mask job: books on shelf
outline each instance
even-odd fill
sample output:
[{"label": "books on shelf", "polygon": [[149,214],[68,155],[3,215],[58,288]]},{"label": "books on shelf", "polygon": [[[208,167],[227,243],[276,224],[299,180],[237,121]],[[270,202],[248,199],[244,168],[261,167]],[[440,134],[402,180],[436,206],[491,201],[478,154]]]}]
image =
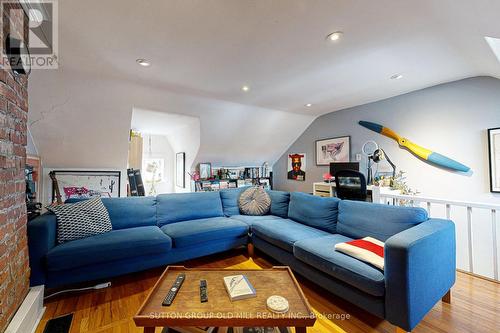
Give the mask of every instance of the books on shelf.
[{"label": "books on shelf", "polygon": [[264,186],[265,189],[271,189],[272,185],[271,186],[272,173],[270,168],[261,166],[263,167],[227,167],[213,168],[214,174],[215,175],[214,179],[204,179],[193,181],[193,189],[198,192],[201,191],[219,191],[219,190],[258,185]]},{"label": "books on shelf", "polygon": [[224,277],[224,284],[230,298],[232,302],[233,301],[245,299],[253,297],[256,297],[256,292],[254,288],[245,275],[241,275],[236,275],[228,276]]},{"label": "books on shelf", "polygon": [[127,169],[127,173],[129,182],[130,195],[133,196],[145,196],[145,191],[142,179],[141,173],[139,169],[135,169],[129,168],[131,169]]}]

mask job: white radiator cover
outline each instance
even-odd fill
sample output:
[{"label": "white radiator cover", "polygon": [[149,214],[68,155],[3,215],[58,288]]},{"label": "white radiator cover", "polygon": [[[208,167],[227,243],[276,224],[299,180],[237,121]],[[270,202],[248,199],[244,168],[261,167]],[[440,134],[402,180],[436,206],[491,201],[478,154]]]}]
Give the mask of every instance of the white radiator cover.
[{"label": "white radiator cover", "polygon": [[5,333],[31,333],[35,331],[42,317],[45,310],[43,305],[44,285],[32,287],[7,328]]}]

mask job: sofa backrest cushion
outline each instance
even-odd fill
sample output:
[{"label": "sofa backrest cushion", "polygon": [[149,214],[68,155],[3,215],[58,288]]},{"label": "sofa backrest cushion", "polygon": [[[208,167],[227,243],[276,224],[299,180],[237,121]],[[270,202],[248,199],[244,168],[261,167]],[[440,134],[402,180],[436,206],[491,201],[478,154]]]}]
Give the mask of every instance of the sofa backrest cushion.
[{"label": "sofa backrest cushion", "polygon": [[219,191],[221,197],[224,215],[228,217],[235,215],[240,215],[240,211],[238,203],[239,196],[245,188],[238,188],[234,189],[227,189]]},{"label": "sofa backrest cushion", "polygon": [[284,218],[288,218],[288,213],[290,198],[290,193],[282,191],[269,190],[267,191],[271,199],[271,206],[269,214]]},{"label": "sofa backrest cushion", "polygon": [[428,216],[426,210],[418,207],[404,207],[356,201],[342,200],[339,205],[339,214],[337,228],[337,232],[348,237],[355,238],[372,237],[384,242],[390,237],[402,231],[410,228],[427,220]]},{"label": "sofa backrest cushion", "polygon": [[336,233],[339,199],[332,197],[321,197],[299,192],[292,192],[290,195],[290,200],[288,214],[288,218],[300,223],[325,231],[332,233]]},{"label": "sofa backrest cushion", "polygon": [[221,198],[219,192],[213,191],[215,192],[201,192],[185,193],[163,194],[157,196],[157,221],[159,226],[172,223],[183,221],[214,217],[224,217]]},{"label": "sofa backrest cushion", "polygon": [[[102,202],[108,211],[113,229],[114,230],[145,226],[151,226],[156,225],[156,197],[121,197],[119,198],[102,198]],[[74,203],[87,199],[75,199],[67,199],[64,203]]]}]

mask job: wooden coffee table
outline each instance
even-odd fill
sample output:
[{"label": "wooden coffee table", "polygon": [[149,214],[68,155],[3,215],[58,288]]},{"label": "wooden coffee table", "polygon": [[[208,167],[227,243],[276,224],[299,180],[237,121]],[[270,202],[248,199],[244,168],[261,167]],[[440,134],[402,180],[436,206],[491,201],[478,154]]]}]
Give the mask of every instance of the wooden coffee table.
[{"label": "wooden coffee table", "polygon": [[[295,327],[296,333],[306,333],[306,327],[314,325],[316,318],[309,304],[289,267],[274,267],[270,269],[256,270],[224,269],[188,269],[182,266],[169,266],[163,273],[140,308],[134,319],[136,326],[144,327],[144,333],[153,333],[156,327],[191,327],[196,326],[205,327],[209,326],[218,327]],[[231,302],[223,284],[223,276],[244,274],[256,290],[257,297]],[[285,297],[289,303],[289,311],[284,314],[276,314],[266,309],[266,299],[273,295],[279,295]],[[171,306],[167,307],[160,305],[179,273],[185,273],[186,277],[183,284]],[[207,280],[208,302],[200,303],[199,284],[201,279]]]}]

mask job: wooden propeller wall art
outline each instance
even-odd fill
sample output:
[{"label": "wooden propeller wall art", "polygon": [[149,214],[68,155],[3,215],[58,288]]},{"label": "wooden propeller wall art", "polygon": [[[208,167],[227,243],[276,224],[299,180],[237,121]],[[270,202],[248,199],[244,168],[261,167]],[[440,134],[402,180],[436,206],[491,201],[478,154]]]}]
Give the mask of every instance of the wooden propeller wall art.
[{"label": "wooden propeller wall art", "polygon": [[462,172],[469,172],[470,168],[450,158],[422,147],[401,136],[389,128],[383,126],[378,124],[366,121],[359,121],[359,124],[364,127],[387,137],[394,139],[398,143],[400,147],[405,148],[416,156],[422,159],[441,167]]}]

